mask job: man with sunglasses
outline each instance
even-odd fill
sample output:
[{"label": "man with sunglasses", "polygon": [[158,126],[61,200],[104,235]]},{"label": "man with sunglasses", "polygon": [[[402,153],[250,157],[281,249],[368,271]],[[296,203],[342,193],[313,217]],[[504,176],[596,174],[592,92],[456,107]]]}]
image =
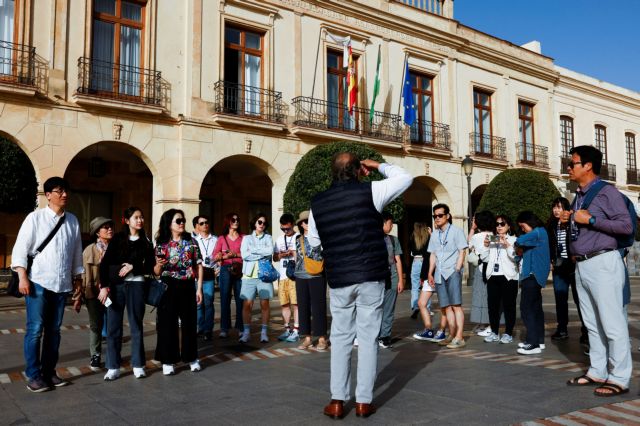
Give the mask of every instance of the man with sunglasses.
[{"label": "man with sunglasses", "polygon": [[[278,294],[282,310],[282,315],[285,329],[278,339],[282,341],[295,342],[299,340],[299,321],[296,289],[294,280],[289,278],[286,272],[289,264],[295,264],[295,240],[298,234],[294,231],[294,219],[293,215],[289,213],[285,213],[280,218],[280,230],[284,233],[279,236],[274,245],[274,249],[273,260],[278,262],[280,277],[278,284]],[[290,325],[290,321],[293,312],[294,323],[292,328]]]},{"label": "man with sunglasses", "polygon": [[[367,417],[377,411],[372,404],[373,388],[377,372],[378,333],[381,327],[383,298],[386,280],[390,275],[387,249],[381,224],[383,207],[402,194],[411,184],[413,179],[409,173],[397,166],[368,159],[360,161],[353,153],[344,153],[335,154],[332,163],[333,182],[330,187],[313,198],[308,221],[308,240],[312,247],[322,246],[325,269],[330,290],[330,307],[332,316],[331,335],[331,401],[324,409],[324,414],[335,419],[344,417],[344,403],[350,399],[350,371],[353,342],[356,335],[358,339],[358,354],[356,400],[356,416]],[[372,170],[382,174],[385,180],[370,182],[360,182],[360,178],[368,176]]]},{"label": "man with sunglasses", "polygon": [[[218,270],[217,265],[213,258],[213,252],[218,238],[210,234],[210,219],[204,215],[198,215],[193,218],[192,223],[194,228],[193,237],[199,246],[200,252],[203,258],[203,302],[197,306],[197,330],[198,336],[202,336],[205,341],[211,341],[213,332],[215,308],[214,307],[214,285]],[[197,289],[197,278],[195,284]]]},{"label": "man with sunglasses", "polygon": [[[27,377],[27,388],[33,392],[43,392],[69,383],[57,376],[55,369],[58,360],[61,337],[60,328],[63,319],[66,297],[74,289],[79,290],[82,284],[83,265],[81,240],[79,223],[75,216],[65,210],[68,199],[68,183],[61,177],[53,177],[46,180],[43,186],[44,194],[48,201],[47,207],[34,211],[27,216],[20,228],[12,253],[12,269],[19,274],[19,291],[25,296],[27,321],[24,341],[25,373]],[[59,224],[59,229],[40,254],[35,251]],[[80,310],[81,298],[74,301],[74,309]],[[36,254],[30,267],[28,258]]]},{"label": "man with sunglasses", "polygon": [[[571,386],[601,385],[593,391],[596,396],[613,396],[628,392],[632,368],[631,350],[627,323],[623,308],[623,290],[625,283],[626,266],[618,249],[617,236],[628,235],[633,231],[632,221],[624,199],[614,185],[602,184],[599,176],[602,164],[602,153],[593,146],[578,146],[570,149],[571,159],[567,169],[570,179],[579,185],[571,211],[562,212],[561,221],[570,223],[570,251],[576,264],[575,275],[582,317],[589,334],[590,352],[590,368],[586,373],[567,382]],[[583,203],[588,195],[592,200],[587,206]],[[595,190],[597,194],[591,198],[589,192]]]}]

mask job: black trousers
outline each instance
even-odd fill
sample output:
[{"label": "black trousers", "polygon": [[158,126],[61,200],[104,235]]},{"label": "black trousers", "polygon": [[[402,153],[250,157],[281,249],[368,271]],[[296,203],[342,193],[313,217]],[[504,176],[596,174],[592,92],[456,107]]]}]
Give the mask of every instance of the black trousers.
[{"label": "black trousers", "polygon": [[143,335],[143,320],[145,311],[144,282],[138,281],[127,281],[111,285],[110,299],[112,303],[107,310],[107,349],[106,368],[111,369],[118,369],[121,365],[121,355],[123,332],[123,320],[125,305],[127,310],[131,339],[131,363],[133,367],[144,367],[146,362]]},{"label": "black trousers", "polygon": [[526,342],[533,345],[544,344],[544,314],[542,304],[541,287],[533,276],[529,276],[521,282],[522,289],[520,306],[521,312],[521,317],[527,330],[527,335]]},{"label": "black trousers", "polygon": [[[197,306],[193,280],[180,280],[162,277],[163,282],[167,283],[168,287],[157,310],[157,345],[154,358],[164,364],[174,364],[181,360],[189,363],[195,361],[198,355],[197,346]],[[178,318],[181,322],[181,343],[179,337],[179,331]]]},{"label": "black trousers", "polygon": [[327,317],[326,288],[327,288],[325,276],[306,279],[300,278],[296,278],[296,292],[298,304],[299,324],[299,333],[303,335],[312,335],[318,337],[327,335]]},{"label": "black trousers", "polygon": [[570,288],[573,298],[573,300],[577,308],[579,318],[581,322],[581,334],[586,337],[588,333],[583,321],[579,303],[579,300],[574,273],[563,274],[559,273],[553,273],[554,285],[554,292],[556,304],[556,312],[558,325],[557,327],[558,331],[567,332],[569,317],[568,308],[569,290]]},{"label": "black trousers", "polygon": [[512,336],[516,320],[516,303],[518,291],[518,282],[515,280],[508,280],[502,275],[492,276],[487,281],[488,308],[491,330],[497,334],[500,326],[500,315],[503,310],[505,319],[505,333]]}]

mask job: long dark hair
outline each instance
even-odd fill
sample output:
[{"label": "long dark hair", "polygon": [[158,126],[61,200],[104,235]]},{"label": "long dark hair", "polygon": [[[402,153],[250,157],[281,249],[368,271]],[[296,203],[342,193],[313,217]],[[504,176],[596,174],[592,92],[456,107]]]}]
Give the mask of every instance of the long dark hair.
[{"label": "long dark hair", "polygon": [[492,232],[495,228],[495,219],[494,215],[491,211],[486,210],[475,213],[474,217],[476,226],[479,232]]},{"label": "long dark hair", "polygon": [[[123,211],[122,219],[123,227],[120,232],[118,240],[119,245],[118,246],[121,253],[128,255],[129,245],[128,243],[130,234],[130,230],[129,225],[125,222],[133,216],[136,211],[140,212],[144,217],[142,209],[136,206],[131,206]],[[138,232],[140,238],[143,241],[148,242],[150,246],[151,244],[150,240],[147,237],[145,232],[144,227]]]},{"label": "long dark hair", "polygon": [[[171,224],[175,215],[178,214],[182,215],[185,219],[185,215],[183,211],[179,209],[169,209],[163,213],[160,219],[158,231],[156,233],[155,237],[157,245],[164,244],[170,241],[172,237],[171,228]],[[191,240],[191,235],[187,232],[183,232],[181,236],[182,240]]]},{"label": "long dark hair", "polygon": [[225,235],[224,236],[228,235],[230,229],[231,221],[234,216],[238,217],[238,227],[237,231],[240,235],[241,233],[241,225],[239,221],[239,216],[238,214],[234,212],[230,212],[225,215],[223,219],[223,231],[221,235]]}]

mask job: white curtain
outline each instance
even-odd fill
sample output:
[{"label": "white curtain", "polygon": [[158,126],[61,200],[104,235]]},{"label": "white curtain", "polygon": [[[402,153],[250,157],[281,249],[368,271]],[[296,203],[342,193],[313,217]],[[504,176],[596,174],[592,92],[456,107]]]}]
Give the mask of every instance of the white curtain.
[{"label": "white curtain", "polygon": [[6,42],[13,43],[14,25],[14,10],[15,0],[0,0],[0,74],[8,75],[12,75],[11,68],[12,51],[9,47]]},{"label": "white curtain", "polygon": [[244,78],[245,92],[245,113],[258,115],[261,114],[260,107],[261,96],[260,91],[261,84],[260,79],[260,74],[261,58],[253,55],[245,54],[245,74]]},{"label": "white curtain", "polygon": [[114,80],[113,66],[114,56],[114,25],[103,21],[94,20],[93,27],[92,50],[92,54],[91,77],[91,89],[105,91],[109,92],[113,90]]},{"label": "white curtain", "polygon": [[140,54],[141,50],[140,45],[141,31],[138,29],[121,25],[120,46],[120,67],[119,92],[123,94],[135,96],[140,96],[140,69]]}]

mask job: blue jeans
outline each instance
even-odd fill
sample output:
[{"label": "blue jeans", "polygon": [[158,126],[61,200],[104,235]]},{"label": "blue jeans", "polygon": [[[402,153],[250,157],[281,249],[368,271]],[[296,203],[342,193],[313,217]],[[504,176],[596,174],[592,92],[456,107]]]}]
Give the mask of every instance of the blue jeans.
[{"label": "blue jeans", "polygon": [[31,291],[29,295],[25,297],[27,315],[26,332],[24,340],[24,354],[26,366],[25,375],[31,380],[41,378],[47,379],[55,374],[55,367],[58,360],[61,337],[60,328],[62,324],[67,293],[56,293],[46,289],[36,283],[32,283]]},{"label": "blue jeans", "polygon": [[[413,260],[410,274],[411,284],[411,310],[419,310],[418,301],[420,293],[420,274],[424,259],[414,257]],[[427,309],[431,312],[431,298],[430,298],[427,305]]]},{"label": "blue jeans", "polygon": [[229,265],[223,265],[220,270],[219,280],[220,292],[221,316],[221,330],[227,332],[228,332],[231,327],[231,294],[232,290],[236,306],[236,310],[235,327],[238,331],[242,331],[244,326],[242,316],[242,310],[243,302],[240,297],[241,287],[241,278],[234,278],[229,274]]},{"label": "blue jeans", "polygon": [[[209,281],[203,281],[203,302],[197,306],[197,333],[212,333],[214,326],[214,316],[215,312],[214,301],[214,280]],[[197,288],[197,281],[196,283],[196,290]]]}]

